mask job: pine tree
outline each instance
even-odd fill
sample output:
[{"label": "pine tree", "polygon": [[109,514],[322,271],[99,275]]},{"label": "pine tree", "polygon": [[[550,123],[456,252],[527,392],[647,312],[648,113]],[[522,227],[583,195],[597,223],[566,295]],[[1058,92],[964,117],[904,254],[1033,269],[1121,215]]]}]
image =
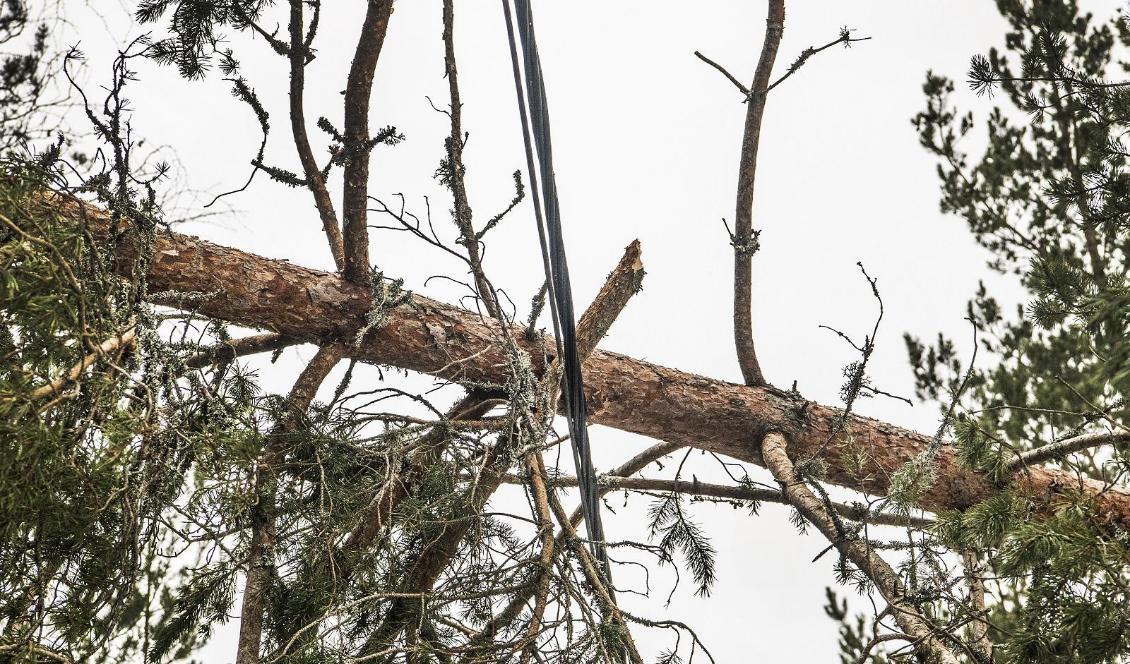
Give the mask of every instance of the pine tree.
[{"label": "pine tree", "polygon": [[[450,129],[435,176],[451,200],[449,220],[371,198],[369,160],[406,139],[395,127],[369,127],[371,87],[388,29],[397,29],[390,0],[366,2],[340,118],[305,119],[305,68],[318,53],[319,0],[145,0],[136,7],[139,24],[167,28],[166,38],[137,40],[121,52],[101,93],[77,88],[97,157],[74,164],[72,136],[6,153],[0,176],[0,657],[4,662],[189,660],[230,615],[239,617],[236,662],[641,662],[632,634],[651,628],[677,633],[663,663],[710,655],[689,624],[627,613],[583,526],[585,510],[564,507],[580,480],[549,466],[562,383],[556,342],[537,328],[548,287],[537,288],[525,326],[490,279],[480,248],[537,186],[513,174],[514,198],[490,218],[474,216],[467,185],[454,0],[444,1],[442,34]],[[762,118],[774,92],[820,52],[862,40],[845,27],[827,44],[804,49],[783,73],[773,74],[785,19],[784,0],[768,0],[765,40],[749,86],[700,53],[738,89],[745,109],[734,226],[734,334],[745,385],[730,384],[595,349],[642,282],[640,246],[633,243],[578,322],[576,354],[583,359],[591,421],[657,438],[657,444],[601,476],[599,492],[631,491],[650,496],[650,541],[616,544],[661,564],[682,564],[703,596],[716,584],[715,549],[694,516],[695,502],[720,500],[756,511],[765,500],[791,506],[795,524],[828,540],[817,564],[832,565],[842,585],[871,597],[875,612],[857,615],[830,589],[824,612],[840,624],[841,661],[1105,662],[1130,656],[1126,635],[1129,498],[1124,481],[1129,340],[1123,118],[1127,89],[1117,79],[1116,49],[1130,44],[1124,23],[1097,24],[1066,0],[998,4],[1010,24],[1006,50],[972,60],[971,84],[1008,104],[978,122],[951,107],[952,81],[927,77],[927,109],[915,119],[923,144],[939,158],[943,209],[964,219],[1000,270],[1018,275],[1033,301],[1010,314],[982,288],[969,307],[982,352],[977,364],[959,363],[952,340],[908,341],[920,397],[940,402],[943,423],[931,437],[855,415],[864,398],[886,395],[867,374],[884,308],[877,282],[860,266],[878,308],[875,327],[861,339],[841,333],[860,355],[843,370],[842,409],[823,406],[767,384],[753,348],[750,264],[760,247],[752,199]],[[252,173],[308,194],[338,271],[325,274],[173,233],[160,201],[169,166],[141,158],[125,98],[140,85],[132,64],[142,57],[174,67],[187,81],[222,75],[261,129],[262,141],[247,161]],[[429,300],[370,264],[372,216],[465,265],[470,310]],[[286,65],[289,96],[283,109],[265,106],[226,37],[246,34]],[[318,348],[285,394],[265,393],[245,356],[282,352],[304,342]],[[405,389],[393,371],[357,380],[359,362],[420,372],[462,389],[453,402]],[[687,470],[692,447],[722,464],[733,483],[705,484]],[[504,483],[523,487],[528,504],[504,509],[490,501]],[[298,165],[267,163],[267,145],[278,139],[294,144]],[[961,139],[983,125],[988,145],[979,160],[964,154]],[[683,451],[665,478],[640,477],[654,462]],[[776,485],[765,485],[725,457],[767,467]],[[854,489],[859,500],[835,503],[829,485]],[[71,51],[60,69],[67,82],[79,53]],[[0,125],[18,144],[29,132]],[[330,196],[332,178],[341,178],[341,198]]]},{"label": "pine tree", "polygon": [[[925,80],[926,109],[913,119],[923,146],[938,158],[942,210],[962,219],[978,242],[992,253],[991,269],[1017,277],[1030,299],[1010,311],[982,285],[967,307],[982,350],[977,366],[963,367],[954,341],[941,337],[931,345],[906,337],[919,397],[948,403],[966,380],[954,433],[962,462],[996,482],[1029,465],[1049,461],[1081,476],[1114,483],[1126,472],[1130,383],[1130,283],[1127,278],[1130,225],[1125,130],[1130,119],[1130,86],[1122,80],[1130,31],[1122,14],[1105,21],[1081,12],[1076,2],[1059,0],[999,1],[996,5],[1009,26],[1002,48],[973,56],[967,78],[970,88],[993,106],[977,116],[954,107],[954,81],[930,72]],[[1128,601],[1126,535],[1103,539],[1111,524],[1094,505],[1065,486],[1060,489],[1069,500],[1039,519],[1029,497],[1012,492],[962,513],[945,514],[938,531],[944,541],[982,561],[993,582],[988,635],[1002,661],[1118,661],[1130,646],[1125,623]]]},{"label": "pine tree", "polygon": [[0,155],[41,136],[47,122],[46,111],[50,105],[44,98],[54,59],[48,48],[50,22],[35,19],[24,0],[7,0],[0,4],[0,95]]}]

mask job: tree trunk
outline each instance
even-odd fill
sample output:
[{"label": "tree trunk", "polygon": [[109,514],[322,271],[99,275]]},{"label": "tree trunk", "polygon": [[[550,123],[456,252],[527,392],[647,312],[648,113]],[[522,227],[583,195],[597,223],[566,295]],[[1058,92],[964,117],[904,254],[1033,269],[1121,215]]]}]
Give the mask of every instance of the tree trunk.
[{"label": "tree trunk", "polygon": [[[657,439],[706,450],[764,466],[757,443],[769,432],[782,432],[789,441],[788,456],[799,461],[818,454],[826,461],[828,482],[877,495],[886,495],[891,474],[924,451],[931,437],[868,418],[853,415],[833,442],[825,446],[840,416],[840,410],[804,400],[801,396],[769,387],[749,387],[700,376],[597,349],[584,364],[586,396],[592,422]],[[177,233],[161,233],[156,239],[148,276],[150,293],[205,293],[209,296],[179,305],[237,325],[260,328],[312,343],[351,337],[363,325],[370,299],[368,290],[332,274],[258,256]],[[457,382],[506,383],[506,356],[494,340],[496,328],[472,312],[414,294],[410,302],[393,311],[390,322],[345,352],[358,360],[401,367]],[[1106,522],[1130,529],[1130,492],[1082,479],[1062,470],[1039,467],[1018,471],[1012,484],[1046,508],[1056,505],[1068,492],[1081,491],[1091,497]],[[972,506],[999,490],[973,471],[960,467],[951,446],[944,446],[936,456],[937,480],[922,496],[921,508],[932,511]],[[97,239],[115,243],[115,253],[128,270],[137,252],[137,239],[129,235],[109,238],[109,220],[102,212],[53,197],[45,204],[66,217],[86,221]],[[529,352],[538,371],[555,353],[552,337],[534,345],[515,327],[512,337]],[[842,443],[848,436],[869,454],[860,474],[850,472]]]}]

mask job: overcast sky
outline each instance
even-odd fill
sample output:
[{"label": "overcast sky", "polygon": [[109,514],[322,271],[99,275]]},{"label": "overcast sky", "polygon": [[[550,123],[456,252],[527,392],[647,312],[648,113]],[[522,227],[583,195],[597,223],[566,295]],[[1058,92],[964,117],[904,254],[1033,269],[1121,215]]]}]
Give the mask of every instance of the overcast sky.
[{"label": "overcast sky", "polygon": [[[780,72],[807,46],[828,43],[845,25],[872,40],[821,53],[769,96],[762,132],[754,211],[763,249],[754,257],[755,338],[766,377],[783,388],[795,381],[806,397],[834,405],[851,349],[819,324],[862,336],[872,325],[876,308],[856,261],[876,277],[887,309],[871,374],[883,390],[912,396],[912,382],[901,334],[951,334],[966,357],[970,351],[964,304],[983,278],[1013,301],[1016,287],[986,270],[985,257],[958,219],[940,214],[934,163],[919,145],[909,119],[924,105],[920,87],[928,68],[956,77],[961,105],[984,112],[993,102],[975,97],[962,85],[970,56],[1002,41],[1003,23],[989,1],[809,1],[790,4],[776,72]],[[709,376],[740,381],[731,332],[732,252],[721,219],[731,219],[744,108],[734,86],[692,55],[697,48],[748,82],[761,47],[766,2],[539,2],[535,12],[554,132],[555,164],[577,309],[582,310],[632,238],[640,239],[648,277],[601,347]],[[637,614],[686,620],[696,628],[718,661],[835,661],[836,626],[821,611],[825,585],[833,585],[831,556],[810,562],[827,544],[816,535],[798,536],[784,508],[767,505],[758,518],[727,507],[700,506],[695,513],[719,549],[719,583],[710,599],[695,598],[690,582],[664,607],[670,576],[653,576],[651,601],[625,600]],[[401,146],[378,148],[373,159],[371,193],[387,199],[400,192],[418,213],[427,194],[438,226],[450,232],[449,197],[431,178],[442,153],[447,120],[428,105],[445,106],[439,1],[398,2],[375,78],[371,124],[397,126],[408,138]],[[136,134],[176,152],[187,188],[212,195],[242,185],[260,140],[256,121],[218,76],[187,83],[173,71],[139,63],[141,81],[130,88]],[[472,206],[480,223],[502,209],[512,196],[511,173],[524,165],[501,8],[494,0],[457,2],[456,28]],[[327,270],[333,266],[310,196],[258,177],[247,191],[228,200],[232,213],[181,229],[253,252]],[[365,3],[358,0],[326,1],[315,61],[308,67],[307,116],[317,155],[327,143],[312,123],[323,114],[340,126],[343,85]],[[527,201],[488,238],[486,269],[523,312],[542,278],[531,207]],[[427,276],[459,273],[453,260],[399,233],[377,233],[372,242],[374,264],[418,292],[454,302],[458,289]],[[261,41],[233,41],[247,78],[271,111],[274,130],[266,161],[298,172],[285,113],[286,64]],[[128,22],[128,10],[103,9],[103,19],[79,12],[70,18],[88,59],[85,77],[91,86],[105,81],[116,45],[145,32]],[[938,418],[934,406],[868,400],[859,411],[905,426],[933,432]],[[648,442],[630,434],[595,426],[591,432],[598,471],[609,469]],[[605,518],[611,539],[641,538],[644,500],[638,497]],[[293,350],[278,365],[262,367],[265,385],[283,393],[312,348]],[[235,642],[228,628],[206,652],[208,661],[231,661]],[[669,634],[641,632],[636,637],[652,654],[672,644]],[[1101,16],[1110,16],[1120,2],[1087,2]],[[700,461],[699,478],[716,478],[717,467]],[[626,571],[617,581],[642,585]]]}]

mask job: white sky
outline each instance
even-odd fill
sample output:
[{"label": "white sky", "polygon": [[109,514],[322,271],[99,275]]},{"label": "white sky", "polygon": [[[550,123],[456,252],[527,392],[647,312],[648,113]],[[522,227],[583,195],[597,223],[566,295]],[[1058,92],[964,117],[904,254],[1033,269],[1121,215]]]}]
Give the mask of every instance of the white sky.
[{"label": "white sky", "polygon": [[[956,77],[962,106],[984,110],[992,103],[964,90],[969,56],[1001,41],[1004,25],[989,2],[809,1],[790,5],[776,70],[781,73],[804,47],[830,42],[844,24],[872,40],[822,53],[770,95],[763,125],[754,216],[763,248],[754,258],[755,336],[766,377],[783,388],[796,380],[806,397],[834,404],[851,349],[817,325],[827,324],[861,337],[872,324],[876,308],[855,261],[878,278],[887,313],[872,366],[872,378],[887,391],[912,396],[912,381],[900,335],[905,331],[929,338],[942,329],[969,355],[965,303],[982,278],[1014,294],[1013,286],[986,272],[984,252],[976,247],[960,220],[940,214],[933,160],[919,146],[909,119],[923,106],[921,83],[928,68]],[[720,219],[731,219],[744,107],[733,85],[692,55],[697,48],[748,82],[761,48],[765,2],[535,2],[535,13],[554,131],[555,161],[576,302],[581,311],[632,238],[640,238],[648,277],[601,347],[713,377],[739,381],[730,325],[732,252]],[[835,661],[836,626],[821,611],[825,586],[832,584],[832,556],[810,563],[827,542],[795,533],[785,508],[767,505],[759,518],[725,507],[701,506],[694,512],[719,549],[719,583],[710,599],[695,598],[688,573],[668,608],[664,606],[670,576],[652,577],[653,601],[624,600],[636,613],[684,620],[696,628],[718,661]],[[449,198],[432,179],[448,126],[425,97],[445,107],[439,1],[398,3],[376,76],[371,124],[398,126],[408,141],[374,153],[371,194],[386,197],[402,191],[418,213],[429,194],[438,228],[450,231]],[[260,139],[256,122],[216,75],[204,82],[185,83],[174,71],[141,64],[141,82],[130,89],[136,133],[176,151],[187,187],[212,194],[242,185]],[[513,194],[510,173],[524,165],[500,4],[493,0],[457,2],[456,28],[472,206],[480,223],[505,206]],[[323,269],[333,267],[310,196],[259,177],[248,191],[229,200],[236,213],[182,230],[253,252]],[[307,116],[316,154],[323,155],[326,141],[313,122],[322,114],[341,126],[341,95],[364,4],[358,0],[326,0],[315,60],[308,69]],[[486,269],[523,312],[543,277],[528,200],[487,239]],[[298,172],[285,112],[286,66],[263,42],[235,42],[246,76],[272,113],[271,164]],[[450,302],[459,295],[449,285],[425,278],[459,269],[448,257],[402,234],[378,233],[372,238],[373,262],[391,276],[404,276],[409,288]],[[106,81],[114,45],[143,32],[126,21],[127,10],[105,9],[104,21],[78,11],[70,17],[89,59],[85,77],[92,85]],[[936,427],[935,408],[871,400],[858,407],[862,413],[928,432]],[[596,426],[591,432],[599,471],[637,452],[646,440]],[[645,501],[637,497],[605,522],[612,539],[641,538]],[[283,393],[311,349],[306,346],[261,372],[268,388]],[[229,627],[205,653],[207,662],[234,659],[234,634]],[[653,654],[673,644],[668,633],[637,631],[637,640]],[[1106,17],[1121,3],[1106,0],[1083,3]],[[698,477],[716,479],[717,469],[700,461]],[[617,580],[639,581],[626,571]]]}]

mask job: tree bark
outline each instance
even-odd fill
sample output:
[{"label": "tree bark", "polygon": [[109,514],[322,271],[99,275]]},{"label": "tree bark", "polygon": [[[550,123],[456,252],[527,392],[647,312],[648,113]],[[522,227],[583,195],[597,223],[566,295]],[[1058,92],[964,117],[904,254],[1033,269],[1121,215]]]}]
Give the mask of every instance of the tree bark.
[{"label": "tree bark", "polygon": [[304,44],[304,33],[303,0],[290,0],[289,43],[290,47],[289,60],[290,68],[289,91],[289,105],[292,134],[308,187],[311,191],[338,271],[345,270],[344,241],[335,210],[324,179],[313,154],[308,137],[304,112],[305,68],[309,51]]},{"label": "tree bark", "polygon": [[[877,495],[887,494],[891,474],[927,448],[932,438],[870,418],[854,416],[826,447],[841,412],[769,386],[750,387],[704,377],[597,349],[584,364],[586,396],[592,422],[660,440],[698,448],[764,466],[757,441],[773,430],[786,434],[790,458],[802,459],[819,454],[825,459],[830,483]],[[149,292],[204,293],[209,296],[189,301],[197,312],[239,325],[261,328],[312,343],[349,336],[362,325],[370,303],[370,290],[330,274],[224,247],[183,234],[160,233],[156,239],[148,274]],[[392,365],[457,382],[500,384],[507,378],[505,352],[492,341],[497,330],[475,313],[415,294],[410,302],[394,310],[389,323],[346,351],[360,361]],[[1091,496],[1105,523],[1130,529],[1130,492],[1050,468],[1030,467],[1015,474],[1012,485],[1048,509],[1075,491]],[[968,508],[1000,490],[974,471],[961,467],[951,447],[945,445],[936,456],[937,480],[923,495],[920,506],[929,511]],[[124,269],[128,269],[137,253],[137,238],[127,235],[109,238],[109,218],[94,209],[54,198],[45,204],[57,213],[76,220],[85,219],[96,238],[112,243]],[[514,340],[528,351],[539,371],[554,354],[552,337],[531,342],[515,327]],[[858,474],[850,470],[843,443],[849,438],[869,455]]]},{"label": "tree bark", "polygon": [[288,396],[288,410],[283,420],[268,438],[258,461],[254,489],[256,501],[251,508],[252,535],[241,611],[236,664],[258,664],[261,644],[267,595],[274,571],[274,552],[277,534],[275,521],[276,495],[278,480],[278,465],[285,457],[288,438],[297,428],[325,378],[343,356],[343,347],[337,344],[322,346],[300,375]]},{"label": "tree bark", "polygon": [[344,275],[347,280],[356,283],[366,283],[369,272],[369,253],[367,217],[370,154],[365,145],[370,138],[368,126],[371,93],[377,62],[383,46],[393,8],[393,0],[369,0],[365,17],[347,81],[344,104],[345,113],[343,132],[345,143],[342,147],[348,154],[344,168],[343,217]]},{"label": "tree bark", "polygon": [[734,238],[734,329],[736,349],[741,370],[747,385],[761,386],[766,384],[756,353],[752,329],[752,256],[755,251],[752,221],[752,210],[761,125],[773,66],[784,28],[785,8],[783,0],[771,0],[768,4],[765,36],[762,50],[751,86],[741,146],[736,203]]}]

